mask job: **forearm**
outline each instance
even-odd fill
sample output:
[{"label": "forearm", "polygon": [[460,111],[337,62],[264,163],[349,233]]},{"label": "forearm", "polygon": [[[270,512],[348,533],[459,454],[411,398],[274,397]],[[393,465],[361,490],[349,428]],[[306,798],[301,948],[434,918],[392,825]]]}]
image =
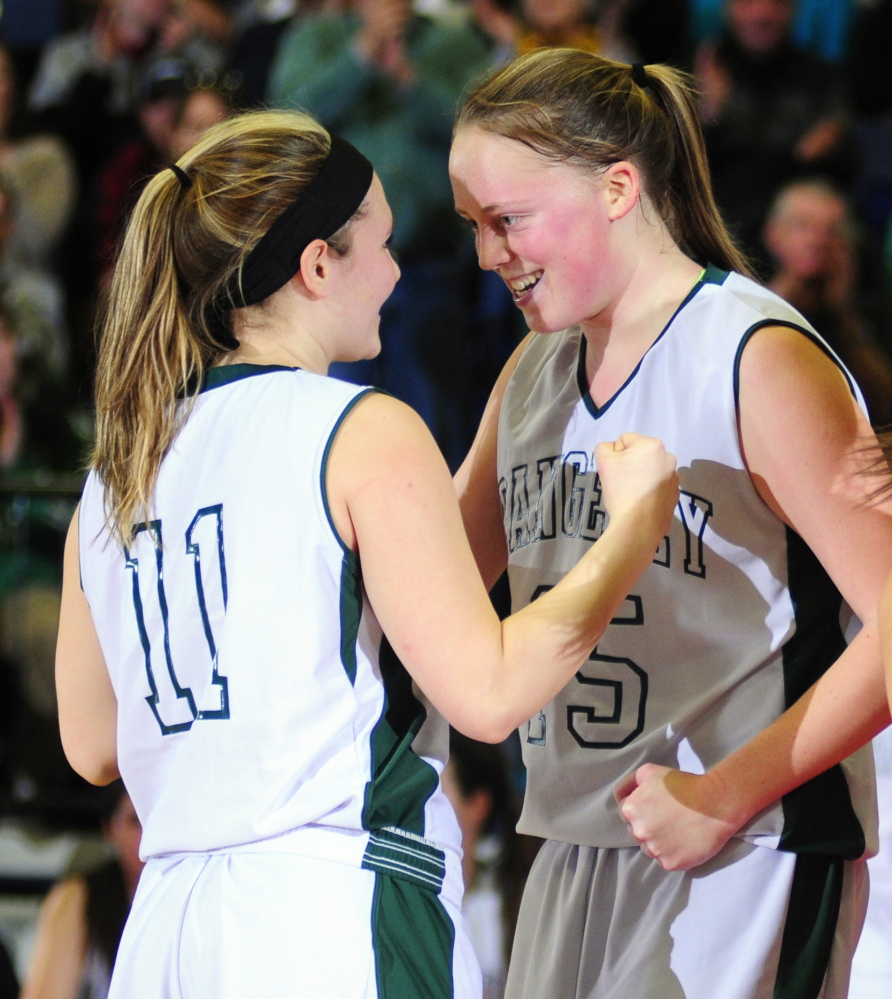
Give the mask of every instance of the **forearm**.
[{"label": "forearm", "polygon": [[497,742],[537,712],[561,690],[590,655],[624,599],[653,558],[657,543],[652,518],[630,514],[612,519],[604,534],[559,584],[501,624],[501,653],[490,674],[491,680],[474,700],[476,717],[493,729],[477,737]]},{"label": "forearm", "polygon": [[706,774],[707,797],[723,812],[719,817],[740,828],[761,810],[779,799],[785,794],[849,756],[889,724],[890,716],[885,694],[876,626],[864,628],[836,663],[788,710],[762,732]]}]

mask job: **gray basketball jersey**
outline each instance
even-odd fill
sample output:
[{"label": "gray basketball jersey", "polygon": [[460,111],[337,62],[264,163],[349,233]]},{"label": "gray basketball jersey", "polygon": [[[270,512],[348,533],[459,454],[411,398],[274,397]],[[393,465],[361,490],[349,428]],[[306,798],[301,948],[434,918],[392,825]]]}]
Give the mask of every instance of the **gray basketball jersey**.
[{"label": "gray basketball jersey", "polygon": [[[431,885],[442,881],[444,849],[458,857],[459,831],[437,781],[449,748],[446,723],[422,702],[403,666],[395,658],[365,597],[360,561],[337,537],[327,504],[325,474],[330,446],[338,427],[366,390],[296,369],[237,365],[210,370],[194,407],[161,466],[148,523],[138,525],[133,541],[124,549],[108,536],[103,485],[93,473],[86,484],[80,511],[80,559],[82,580],[118,703],[118,762],[143,826],[142,856],[215,850],[280,839],[295,830],[305,830],[295,852],[327,853],[336,842],[340,860],[368,867],[405,871]],[[312,837],[312,830],[342,830],[344,837]]]},{"label": "gray basketball jersey", "polygon": [[[624,385],[600,408],[590,398],[585,377],[585,341],[579,329],[533,337],[522,355],[505,393],[499,429],[498,471],[507,540],[513,610],[521,609],[559,581],[604,530],[605,515],[593,452],[596,445],[630,431],[661,438],[678,460],[681,494],[672,528],[586,663],[564,690],[520,731],[528,785],[520,828],[525,833],[582,845],[615,847],[633,844],[611,794],[616,784],[645,761],[702,773],[760,732],[816,680],[845,648],[844,630],[851,615],[811,550],[769,510],[755,491],[742,458],[737,425],[737,379],[740,354],[749,337],[764,324],[796,327],[831,353],[798,313],[773,294],[744,277],[709,267]],[[865,847],[865,828],[872,829],[872,763],[868,749],[787,796],[782,803],[756,816],[742,834],[765,845],[859,856]]]}]

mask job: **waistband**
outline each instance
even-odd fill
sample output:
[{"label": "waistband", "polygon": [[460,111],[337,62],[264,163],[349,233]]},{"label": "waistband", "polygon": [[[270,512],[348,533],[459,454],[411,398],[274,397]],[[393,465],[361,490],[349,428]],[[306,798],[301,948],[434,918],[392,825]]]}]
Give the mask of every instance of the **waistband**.
[{"label": "waistband", "polygon": [[200,853],[169,855],[161,859],[171,860],[172,856],[195,857],[236,856],[242,854],[291,854],[344,864],[407,881],[444,897],[460,907],[463,891],[460,855],[418,835],[396,827],[388,827],[371,831],[325,826],[308,825],[269,838]]}]

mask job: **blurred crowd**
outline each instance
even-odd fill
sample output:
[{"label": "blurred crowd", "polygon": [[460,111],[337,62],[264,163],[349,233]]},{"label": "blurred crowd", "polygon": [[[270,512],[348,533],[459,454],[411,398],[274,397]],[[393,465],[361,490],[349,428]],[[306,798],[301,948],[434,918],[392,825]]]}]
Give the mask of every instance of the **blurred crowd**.
[{"label": "blurred crowd", "polygon": [[181,156],[209,125],[236,110],[263,105],[304,108],[363,150],[376,165],[394,210],[402,280],[383,317],[381,358],[337,373],[386,388],[421,411],[453,467],[461,460],[494,376],[523,329],[501,282],[476,270],[471,241],[453,212],[446,169],[452,114],[464,87],[487,68],[538,46],[568,45],[626,61],[671,62],[696,75],[717,197],[726,217],[763,277],[814,321],[863,383],[875,424],[892,422],[889,219],[892,209],[892,4],[887,0],[114,0],[112,0],[6,0],[0,20],[0,192],[0,468],[78,472],[88,448],[94,317],[129,210],[146,178]]},{"label": "blurred crowd", "polygon": [[464,88],[487,69],[539,46],[573,46],[624,61],[669,62],[694,74],[718,203],[761,278],[800,310],[835,349],[861,384],[874,425],[892,424],[892,0],[415,0],[5,0],[0,18],[0,801],[26,801],[55,780],[59,794],[74,792],[56,744],[51,662],[62,539],[90,447],[94,320],[130,209],[148,177],[182,157],[210,125],[240,110],[259,106],[300,107],[358,146],[375,164],[395,214],[393,242],[403,277],[382,315],[380,358],[337,368],[338,376],[384,388],[420,411],[454,469],[466,451],[492,382],[525,330],[502,281],[477,269],[472,237],[454,213],[447,169],[452,117]]}]

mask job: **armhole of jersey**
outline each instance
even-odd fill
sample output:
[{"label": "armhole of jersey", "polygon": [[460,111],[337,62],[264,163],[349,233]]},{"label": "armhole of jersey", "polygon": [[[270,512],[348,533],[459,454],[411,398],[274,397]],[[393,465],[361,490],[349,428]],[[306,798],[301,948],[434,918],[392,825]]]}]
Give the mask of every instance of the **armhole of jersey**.
[{"label": "armhole of jersey", "polygon": [[854,399],[860,403],[855,385],[851,376],[839,358],[829,346],[817,335],[812,331],[802,326],[788,321],[777,319],[766,319],[760,321],[749,328],[742,337],[735,356],[733,374],[733,386],[735,411],[739,423],[740,411],[739,399],[740,379],[740,366],[743,352],[753,335],[760,330],[768,326],[777,326],[796,330],[817,346],[839,369],[845,378]]},{"label": "armhole of jersey", "polygon": [[333,536],[342,550],[346,559],[352,564],[358,561],[358,555],[345,544],[338,531],[332,517],[327,488],[327,471],[331,450],[337,435],[343,423],[359,402],[371,394],[375,393],[385,395],[389,394],[379,389],[372,387],[361,390],[355,395],[339,415],[329,435],[324,448],[320,470],[320,487],[323,506],[328,523]]},{"label": "armhole of jersey", "polygon": [[83,497],[83,491],[75,511],[78,517],[77,534],[77,545],[79,578],[79,583],[81,591],[86,597],[83,581],[83,567],[82,546],[81,542],[82,534],[82,517],[81,517]]}]

